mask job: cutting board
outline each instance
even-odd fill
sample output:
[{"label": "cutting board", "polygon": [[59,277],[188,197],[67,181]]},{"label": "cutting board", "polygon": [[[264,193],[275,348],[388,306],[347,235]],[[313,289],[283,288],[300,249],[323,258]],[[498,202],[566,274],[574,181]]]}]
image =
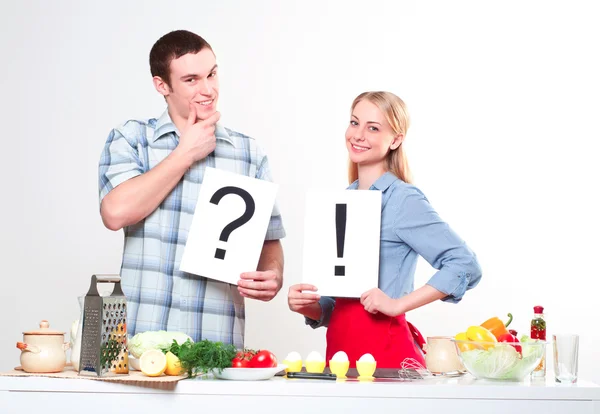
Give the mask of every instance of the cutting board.
[{"label": "cutting board", "polygon": [[27,373],[19,366],[12,371],[6,372],[0,372],[0,376],[27,377],[41,377],[58,378],[78,380],[90,380],[110,382],[114,382],[131,385],[165,389],[174,388],[178,381],[187,378],[186,376],[171,376],[163,375],[156,377],[149,377],[138,371],[130,371],[129,375],[122,375],[110,377],[103,377],[101,378],[85,376],[80,376],[71,365],[67,365],[61,372],[55,373]]}]

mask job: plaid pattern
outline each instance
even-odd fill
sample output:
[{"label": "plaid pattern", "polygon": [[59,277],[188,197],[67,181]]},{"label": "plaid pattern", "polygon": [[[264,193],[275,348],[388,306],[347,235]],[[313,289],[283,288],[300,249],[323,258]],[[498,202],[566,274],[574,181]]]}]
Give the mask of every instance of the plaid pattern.
[{"label": "plaid pattern", "polygon": [[[214,152],[191,167],[157,209],[142,221],[124,229],[124,247],[121,274],[122,286],[128,301],[128,331],[131,335],[150,330],[183,331],[197,341],[204,339],[232,344],[243,348],[245,319],[244,300],[239,294],[236,286],[178,271],[206,166],[271,181],[268,159],[254,139],[217,125],[216,130],[217,145]],[[125,181],[149,171],[169,155],[177,147],[179,134],[166,109],[160,118],[143,121],[132,120],[112,130],[105,144],[99,163],[99,195],[100,203],[111,190]],[[279,239],[286,236],[277,206],[275,205],[265,240]]]}]

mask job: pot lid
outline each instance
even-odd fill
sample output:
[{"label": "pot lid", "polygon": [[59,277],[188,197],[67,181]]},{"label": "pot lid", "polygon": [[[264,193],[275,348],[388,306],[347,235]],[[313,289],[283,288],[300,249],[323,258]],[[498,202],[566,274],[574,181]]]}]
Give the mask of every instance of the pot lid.
[{"label": "pot lid", "polygon": [[35,330],[24,332],[22,333],[25,335],[63,335],[66,333],[64,332],[57,331],[55,330],[49,329],[49,324],[47,320],[43,320],[39,323],[40,328],[39,330]]}]

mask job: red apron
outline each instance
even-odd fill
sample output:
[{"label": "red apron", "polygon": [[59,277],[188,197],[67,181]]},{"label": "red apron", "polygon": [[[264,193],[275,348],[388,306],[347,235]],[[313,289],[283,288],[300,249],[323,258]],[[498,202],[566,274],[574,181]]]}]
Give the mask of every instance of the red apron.
[{"label": "red apron", "polygon": [[423,355],[415,342],[415,339],[421,345],[422,338],[418,330],[407,322],[404,314],[396,317],[390,317],[380,313],[372,314],[366,311],[358,299],[337,298],[326,333],[327,344],[326,353],[326,361],[330,360],[337,351],[344,351],[348,356],[351,368],[355,368],[357,360],[366,353],[370,353],[376,361],[378,368],[399,368],[402,361],[406,358],[413,358],[425,367]]}]

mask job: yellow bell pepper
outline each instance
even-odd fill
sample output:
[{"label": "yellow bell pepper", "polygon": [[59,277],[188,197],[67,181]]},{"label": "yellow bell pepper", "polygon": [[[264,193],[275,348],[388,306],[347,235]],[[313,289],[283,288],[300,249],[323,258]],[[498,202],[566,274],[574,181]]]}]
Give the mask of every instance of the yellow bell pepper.
[{"label": "yellow bell pepper", "polygon": [[[457,342],[457,344],[462,353],[471,350],[476,349],[476,347],[474,344]],[[457,334],[454,339],[458,341],[467,341],[469,340],[467,336],[466,332],[462,332],[458,334]]]},{"label": "yellow bell pepper", "polygon": [[487,349],[496,345],[492,344],[497,342],[497,338],[487,329],[481,326],[471,326],[467,329],[466,334],[467,338],[472,341],[483,342],[487,342],[487,344],[481,344],[480,346]]},{"label": "yellow bell pepper", "polygon": [[493,317],[481,324],[482,327],[487,329],[494,335],[497,340],[503,335],[509,333],[506,327],[508,327],[512,321],[513,317],[511,313],[508,313],[509,320],[506,324],[501,320],[497,317]]}]

